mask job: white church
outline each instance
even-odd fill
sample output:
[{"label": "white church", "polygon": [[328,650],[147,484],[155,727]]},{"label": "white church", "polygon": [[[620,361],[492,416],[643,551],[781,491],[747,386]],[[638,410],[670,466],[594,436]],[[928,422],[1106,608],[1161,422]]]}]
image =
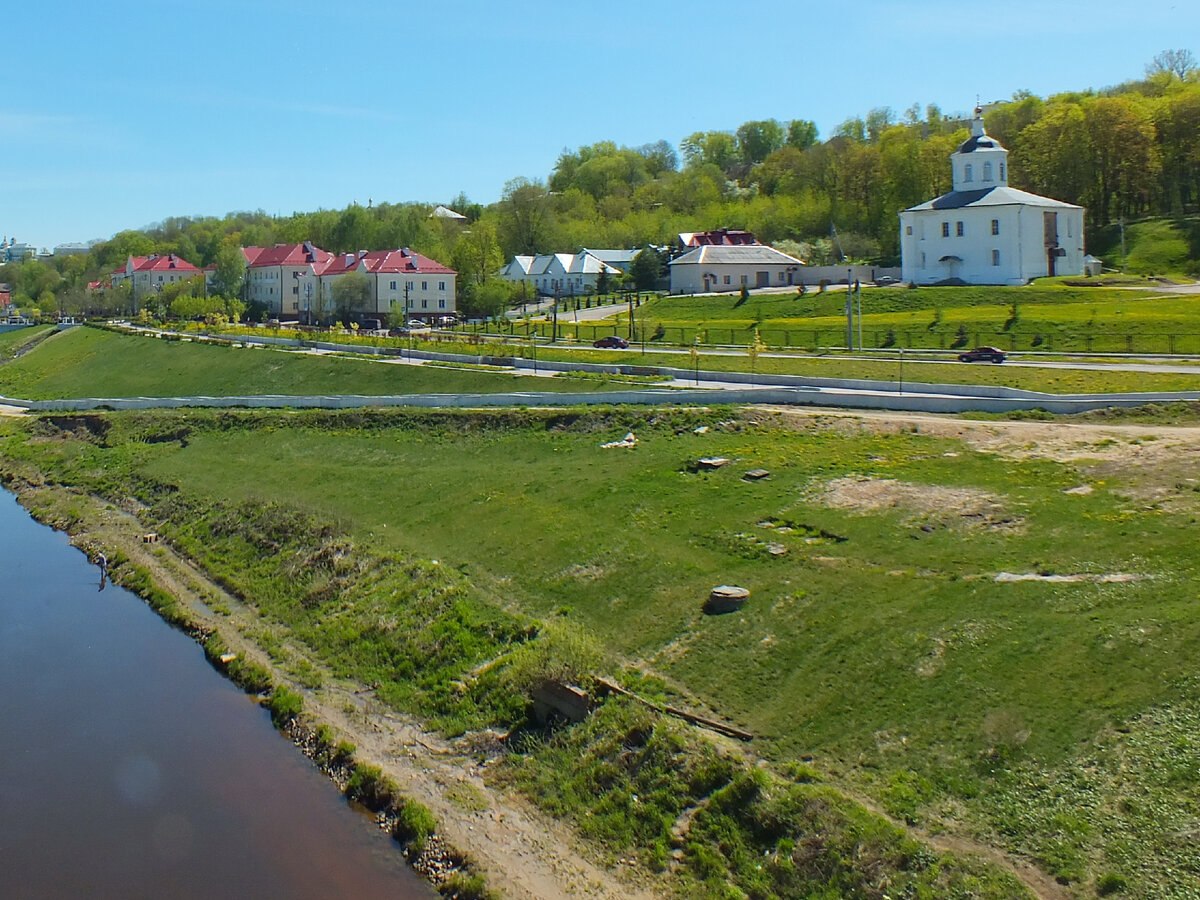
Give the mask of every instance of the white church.
[{"label": "white church", "polygon": [[947,194],[899,213],[903,281],[920,285],[948,283],[1019,285],[1038,277],[1084,274],[1083,207],[1008,187],[1006,150],[984,131],[981,108],[977,107],[971,125],[971,135],[951,156],[953,189]]}]

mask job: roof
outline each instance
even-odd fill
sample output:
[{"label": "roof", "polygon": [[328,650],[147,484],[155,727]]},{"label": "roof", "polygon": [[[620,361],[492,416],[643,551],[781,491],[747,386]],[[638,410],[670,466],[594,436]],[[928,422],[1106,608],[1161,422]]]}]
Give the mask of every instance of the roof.
[{"label": "roof", "polygon": [[530,255],[517,255],[501,269],[501,274],[508,276],[515,274],[528,275],[535,257]]},{"label": "roof", "polygon": [[617,275],[621,274],[621,270],[600,257],[594,252],[585,249],[576,254],[568,271],[572,274],[597,274],[604,272]]},{"label": "roof", "polygon": [[739,246],[707,245],[698,247],[669,262],[669,265],[686,265],[690,264],[707,265],[743,265],[758,264],[800,266],[805,265],[802,261],[766,245],[755,244]]},{"label": "roof", "polygon": [[467,217],[443,205],[437,205],[430,214],[433,217],[443,218],[458,221],[466,221]]},{"label": "roof", "polygon": [[532,276],[545,275],[556,261],[564,273],[570,271],[575,257],[571,254],[562,253],[540,255],[534,258],[530,266],[528,274]]},{"label": "roof", "polygon": [[242,249],[249,267],[321,265],[329,262],[334,255],[321,249],[307,241],[301,244],[277,244],[273,247],[264,249],[255,247]]},{"label": "roof", "polygon": [[407,248],[397,250],[363,251],[333,256],[320,270],[321,275],[338,275],[361,269],[373,274],[457,274],[454,270]]},{"label": "roof", "polygon": [[148,257],[129,257],[126,264],[113,270],[111,274],[125,274],[131,266],[133,272],[164,271],[172,270],[179,271],[188,271],[200,273],[199,269],[182,258],[172,254],[161,256],[156,254]]},{"label": "roof", "polygon": [[985,133],[980,135],[972,135],[958,147],[958,153],[967,153],[972,152],[978,149],[1003,149],[998,141]]},{"label": "roof", "polygon": [[986,207],[1016,205],[1021,205],[1067,209],[1083,209],[1079,206],[1006,186],[996,186],[972,191],[952,191],[925,203],[909,208],[904,212],[930,210],[945,210],[972,207]]},{"label": "roof", "polygon": [[684,246],[693,247],[708,245],[751,245],[759,243],[752,232],[722,228],[703,232],[684,232],[679,234],[680,243]]},{"label": "roof", "polygon": [[580,252],[587,253],[612,266],[620,266],[629,264],[640,253],[640,249],[619,250],[615,249],[591,249],[585,248]]}]

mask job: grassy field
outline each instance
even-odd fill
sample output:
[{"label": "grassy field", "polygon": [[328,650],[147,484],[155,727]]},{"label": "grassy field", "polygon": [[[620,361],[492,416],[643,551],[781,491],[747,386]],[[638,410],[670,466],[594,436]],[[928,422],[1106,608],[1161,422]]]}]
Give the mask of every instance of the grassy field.
[{"label": "grassy field", "polygon": [[41,338],[53,330],[53,326],[47,325],[33,326],[0,333],[0,360],[8,359],[25,347]]},{"label": "grassy field", "polygon": [[[220,543],[237,522],[287,547],[287,531],[345,534],[346,546],[404,562],[404,577],[435,598],[440,572],[451,576],[455,628],[406,625],[410,604],[386,614],[375,607],[390,576],[345,592],[334,608],[255,582],[266,611],[365,680],[378,680],[398,704],[425,708],[449,731],[505,722],[512,698],[458,697],[448,683],[517,642],[529,622],[557,623],[602,647],[597,662],[654,696],[700,705],[758,735],[753,747],[787,773],[803,759],[808,775],[868,796],[896,819],[981,840],[1027,856],[1082,897],[1118,883],[1136,897],[1190,897],[1200,890],[1200,852],[1188,835],[1200,815],[1200,691],[1192,655],[1200,630],[1191,529],[1200,510],[1200,487],[1183,453],[1156,456],[1153,434],[1070,440],[1056,454],[1017,440],[1004,452],[905,427],[867,428],[832,419],[797,421],[718,409],[710,412],[613,411],[544,413],[196,414],[126,418],[102,443],[8,444],[4,453],[109,491],[134,490],[164,518],[161,529],[231,578],[272,563]],[[622,782],[606,756],[588,777],[625,785],[623,799],[579,784],[552,803],[618,846],[659,847],[662,821],[638,819],[636,773]],[[752,601],[738,614],[707,617],[700,609],[710,587],[725,583],[749,587]],[[511,778],[538,793],[537,759],[554,767],[554,745],[533,749],[514,763]],[[571,759],[590,758],[609,738],[581,733],[562,738]],[[1076,581],[996,581],[1000,572],[1083,577]],[[410,633],[403,653],[381,655],[385,634]],[[633,451],[599,447],[630,430],[640,439]],[[695,460],[715,455],[734,460],[716,471],[697,469]],[[699,774],[681,794],[696,799],[707,782]],[[447,673],[444,646],[456,646],[461,657]],[[760,482],[742,479],[752,467],[770,470]],[[611,829],[633,817],[624,838]]]},{"label": "grassy field", "polygon": [[185,396],[342,394],[485,393],[528,390],[553,391],[589,391],[607,388],[604,382],[518,377],[510,373],[457,370],[382,363],[368,360],[230,347],[119,334],[91,328],[75,328],[53,336],[27,355],[0,367],[0,394],[27,399],[52,399],[70,397]]},{"label": "grassy field", "polygon": [[[1200,353],[1200,330],[1195,323],[1200,300],[1197,296],[1170,296],[1137,289],[1084,288],[1040,283],[1024,287],[981,287],[863,288],[862,298],[864,346],[946,349],[963,345],[994,344],[1009,350],[1183,353]],[[770,345],[812,348],[845,346],[845,291],[753,295],[743,304],[736,295],[657,298],[634,310],[639,331],[673,343],[747,344],[757,326],[762,339]],[[560,333],[586,342],[606,334],[628,332],[627,312],[610,322],[575,324],[560,318]],[[548,335],[550,325],[537,326]]]}]

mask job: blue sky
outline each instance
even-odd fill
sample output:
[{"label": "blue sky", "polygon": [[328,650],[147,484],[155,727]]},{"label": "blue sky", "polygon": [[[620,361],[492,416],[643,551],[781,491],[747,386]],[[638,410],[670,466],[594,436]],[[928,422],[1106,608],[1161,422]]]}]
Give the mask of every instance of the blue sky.
[{"label": "blue sky", "polygon": [[546,178],[561,150],[605,139],[633,146],[664,139],[675,145],[693,130],[732,129],[751,118],[812,119],[825,137],[842,121],[876,107],[936,103],[948,112],[967,112],[976,98],[1003,99],[1022,89],[1041,94],[1106,86],[1139,76],[1159,50],[1185,47],[1200,55],[1200,3],[1022,0],[990,3],[933,0],[778,3],[761,0],[512,4],[466,0],[405,4],[360,0],[330,4],[299,0],[156,0],[67,1],[47,6],[22,0],[3,12],[5,89],[0,95],[0,234],[41,246],[100,238],[178,215],[216,215],[260,208],[272,214],[341,207],[353,202],[445,201],[463,190],[474,202],[494,202],[511,177]]}]

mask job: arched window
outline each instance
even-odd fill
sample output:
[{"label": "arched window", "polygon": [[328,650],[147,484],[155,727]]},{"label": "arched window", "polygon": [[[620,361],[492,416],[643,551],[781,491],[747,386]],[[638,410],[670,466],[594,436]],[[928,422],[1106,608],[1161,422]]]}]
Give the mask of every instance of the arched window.
[{"label": "arched window", "polygon": [[1003,182],[1006,178],[1005,163],[1001,162],[999,165],[1000,179]]},{"label": "arched window", "polygon": [[992,180],[992,164],[989,162],[985,162],[983,168],[983,180],[986,182]]},{"label": "arched window", "polygon": [[964,181],[969,182],[973,181],[973,165],[969,163],[965,165],[964,172]]}]

